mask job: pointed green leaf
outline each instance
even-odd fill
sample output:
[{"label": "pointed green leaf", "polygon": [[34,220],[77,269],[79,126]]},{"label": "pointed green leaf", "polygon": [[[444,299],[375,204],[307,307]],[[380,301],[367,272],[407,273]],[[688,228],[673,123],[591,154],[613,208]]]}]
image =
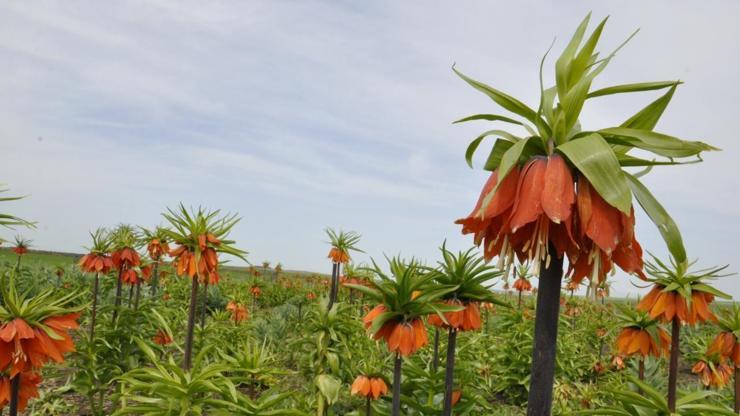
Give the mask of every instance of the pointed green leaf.
[{"label": "pointed green leaf", "polygon": [[686,261],[686,253],[680,232],[676,224],[664,208],[644,185],[636,178],[632,175],[625,173],[626,178],[628,179],[629,185],[639,204],[657,227],[675,261],[679,263]]},{"label": "pointed green leaf", "polygon": [[649,130],[653,130],[670,102],[678,85],[677,81],[665,94],[649,104],[644,108],[624,122],[620,127]]},{"label": "pointed green leaf", "polygon": [[720,149],[699,141],[690,141],[679,139],[675,137],[648,130],[618,127],[602,129],[598,131],[609,143],[624,146],[630,146],[649,151],[658,155],[671,158],[678,158],[695,156],[704,151],[711,151]]},{"label": "pointed green leaf", "polygon": [[470,78],[460,72],[453,66],[452,68],[454,72],[471,86],[487,95],[495,102],[505,109],[513,113],[523,117],[531,122],[536,124],[537,114],[534,110],[515,98],[508,95],[494,88]]},{"label": "pointed green leaf", "polygon": [[558,146],[557,150],[564,154],[588,180],[594,188],[606,202],[628,215],[631,207],[631,193],[624,174],[614,153],[609,145],[599,134],[594,133],[585,137],[569,141]]},{"label": "pointed green leaf", "polygon": [[471,116],[460,119],[453,122],[453,124],[465,122],[470,121],[480,120],[497,121],[501,121],[513,124],[520,125],[524,124],[514,119],[499,115],[491,114],[477,114]]},{"label": "pointed green leaf", "polygon": [[593,98],[603,96],[625,93],[640,92],[662,89],[675,86],[682,83],[679,81],[659,81],[657,82],[650,82],[626,84],[617,85],[596,90],[589,93],[587,98]]},{"label": "pointed green leaf", "polygon": [[502,130],[489,130],[480,135],[475,139],[471,142],[466,150],[465,157],[466,161],[471,168],[473,167],[472,162],[472,158],[475,152],[484,138],[488,136],[494,135],[503,137],[511,141],[515,141],[520,140],[518,137],[514,136],[507,132]]},{"label": "pointed green leaf", "polygon": [[501,162],[503,156],[506,151],[515,144],[511,142],[506,140],[498,139],[495,143],[484,166],[484,170],[493,171],[498,168]]}]

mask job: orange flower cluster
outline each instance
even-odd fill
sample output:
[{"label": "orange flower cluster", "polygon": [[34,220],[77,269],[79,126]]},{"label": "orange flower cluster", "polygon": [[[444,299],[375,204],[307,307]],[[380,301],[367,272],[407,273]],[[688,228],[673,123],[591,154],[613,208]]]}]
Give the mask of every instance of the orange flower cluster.
[{"label": "orange flower cluster", "polygon": [[134,249],[127,247],[112,252],[112,262],[116,269],[121,270],[125,269],[129,269],[133,267],[139,266],[140,262],[140,256]]},{"label": "orange flower cluster", "polygon": [[31,327],[25,320],[18,318],[4,324],[0,329],[0,369],[6,369],[10,366],[10,376],[12,377],[21,372],[34,368],[38,368],[51,360],[60,363],[64,361],[63,354],[74,351],[74,344],[67,330],[79,328],[76,320],[80,317],[79,313],[63,315],[47,318],[41,323],[56,335],[55,340],[45,330],[38,327]]},{"label": "orange flower cluster", "polygon": [[245,305],[233,301],[229,301],[227,305],[226,310],[232,314],[232,319],[235,324],[245,320],[248,318],[248,311]]},{"label": "orange flower cluster", "polygon": [[255,285],[250,288],[250,293],[256,298],[260,296],[262,292],[262,289],[258,286]]},{"label": "orange flower cluster", "polygon": [[735,372],[726,364],[724,362],[714,365],[714,367],[702,360],[696,363],[692,368],[692,373],[697,374],[704,386],[721,388],[728,384],[730,379]]},{"label": "orange flower cluster", "polygon": [[371,377],[363,375],[359,375],[354,381],[351,387],[351,395],[358,395],[362,397],[369,398],[375,400],[388,393],[388,388],[384,380],[379,377]]},{"label": "orange flower cluster", "polygon": [[308,292],[306,296],[307,300],[311,301],[315,299],[316,297],[316,295],[312,292]]},{"label": "orange flower cluster", "polygon": [[[426,329],[420,317],[409,321],[389,320],[372,336],[376,340],[383,339],[386,343],[389,351],[398,353],[405,357],[409,356],[428,343],[428,339]],[[385,305],[379,305],[374,308],[362,319],[366,329],[371,328],[373,320],[386,311]]]},{"label": "orange flower cluster", "polygon": [[500,257],[500,267],[507,268],[512,264],[515,255],[521,263],[526,260],[535,262],[535,275],[540,262],[549,260],[549,243],[552,243],[558,256],[568,255],[571,279],[579,283],[586,275],[602,281],[615,263],[625,271],[643,277],[642,249],[634,236],[634,212],[626,215],[605,201],[583,176],[578,176],[577,185],[565,160],[558,153],[545,157],[534,157],[521,168],[515,165],[499,185],[497,170],[492,173],[485,185],[475,207],[469,216],[455,222],[463,226],[463,234],[473,233],[476,245],[483,244],[485,260]]},{"label": "orange flower cluster", "polygon": [[[19,402],[19,409],[23,411],[28,400],[33,397],[38,397],[37,386],[41,382],[41,378],[35,371],[48,362],[53,361],[60,363],[64,361],[64,354],[75,350],[74,344],[68,331],[79,327],[76,321],[79,317],[79,313],[57,316],[53,316],[43,320],[39,326],[31,326],[23,319],[17,318],[0,326],[0,370],[4,375],[0,379],[0,409],[10,401],[10,380],[15,377],[20,377]],[[52,339],[49,332],[54,334]]]},{"label": "orange flower cluster", "polygon": [[345,264],[349,262],[350,258],[349,254],[345,251],[335,247],[332,247],[327,257],[332,260],[333,263]]},{"label": "orange flower cluster", "polygon": [[724,331],[717,335],[707,350],[707,355],[711,355],[716,354],[723,360],[731,359],[736,367],[740,367],[740,344],[736,336],[731,332]]},{"label": "orange flower cluster", "polygon": [[[27,372],[19,373],[20,380],[18,396],[18,407],[19,411],[23,411],[26,407],[28,402],[31,398],[39,397],[38,386],[42,380],[41,376],[34,372],[31,371]],[[10,403],[11,397],[11,379],[6,376],[0,376],[0,410]]]},{"label": "orange flower cluster", "polygon": [[685,298],[676,292],[670,291],[664,291],[665,287],[657,283],[648,294],[635,308],[649,313],[652,320],[658,318],[665,322],[671,322],[676,315],[682,322],[693,325],[698,322],[717,321],[716,317],[711,311],[708,306],[714,299],[714,295],[706,292],[694,291],[692,293],[691,305],[688,306]]},{"label": "orange flower cluster", "polygon": [[109,255],[101,254],[90,253],[85,255],[80,259],[79,264],[80,268],[85,272],[92,273],[98,273],[107,274],[113,267],[113,261]]},{"label": "orange flower cluster", "polygon": [[213,282],[218,283],[219,279],[218,272],[218,258],[216,250],[212,247],[208,246],[209,243],[215,246],[220,245],[220,240],[211,234],[203,234],[198,237],[199,242],[200,258],[196,261],[195,253],[191,251],[185,246],[181,245],[175,249],[170,251],[170,256],[175,257],[176,271],[179,276],[186,275],[192,278],[197,274],[202,281],[208,277],[209,283]]},{"label": "orange flower cluster", "polygon": [[520,292],[528,292],[532,290],[532,286],[531,282],[527,279],[521,277],[515,281],[513,285],[514,289]]},{"label": "orange flower cluster", "polygon": [[164,346],[169,344],[173,341],[171,337],[167,334],[167,332],[161,329],[159,329],[156,334],[152,337],[153,342],[158,345]]},{"label": "orange flower cluster", "polygon": [[441,328],[453,328],[460,331],[466,331],[477,330],[481,328],[481,321],[479,308],[477,303],[473,302],[464,303],[458,300],[446,300],[445,304],[455,306],[464,306],[463,310],[444,313],[444,317],[447,322],[446,324],[439,315],[433,314],[428,317],[429,324]]},{"label": "orange flower cluster", "polygon": [[162,242],[157,238],[151,240],[147,246],[147,250],[151,259],[157,262],[165,254],[169,253],[170,249],[169,250],[169,246],[166,242]]},{"label": "orange flower cluster", "polygon": [[139,277],[135,269],[131,268],[125,268],[121,273],[121,280],[124,284],[125,283],[132,285],[135,285],[139,283]]},{"label": "orange flower cluster", "polygon": [[638,354],[644,357],[651,355],[658,358],[662,355],[668,355],[670,350],[671,338],[669,334],[661,328],[657,328],[658,336],[658,340],[654,339],[648,331],[642,328],[636,327],[627,327],[622,329],[616,340],[616,344],[618,353],[624,356],[629,356]]},{"label": "orange flower cluster", "polygon": [[12,249],[12,250],[14,253],[20,256],[25,254],[28,252],[28,248],[26,247],[21,246],[17,246]]},{"label": "orange flower cluster", "polygon": [[147,282],[151,280],[152,274],[152,269],[153,269],[152,265],[144,265],[146,266],[141,266],[140,269],[141,277]]}]

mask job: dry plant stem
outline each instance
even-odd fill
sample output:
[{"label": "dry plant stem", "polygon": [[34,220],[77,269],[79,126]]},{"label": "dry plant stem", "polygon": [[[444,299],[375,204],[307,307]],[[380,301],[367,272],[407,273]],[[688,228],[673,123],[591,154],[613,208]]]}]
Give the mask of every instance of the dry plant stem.
[{"label": "dry plant stem", "polygon": [[673,318],[672,325],[672,334],[670,358],[669,368],[668,389],[668,398],[667,398],[669,410],[675,413],[676,405],[676,390],[678,367],[678,359],[680,354],[679,347],[680,325],[680,320],[677,316]]},{"label": "dry plant stem", "polygon": [[392,405],[392,409],[391,416],[400,416],[400,395],[401,393],[402,359],[401,355],[397,353],[395,357],[394,367],[393,390]]},{"label": "dry plant stem", "polygon": [[91,344],[94,339],[94,334],[96,321],[97,309],[98,296],[99,286],[99,275],[97,272],[94,277],[93,292],[92,294],[93,300],[91,315],[91,319],[89,331],[90,339]]},{"label": "dry plant stem", "polygon": [[457,332],[454,328],[449,328],[448,339],[445,382],[445,391],[443,411],[443,416],[451,416],[452,412],[452,399],[454,376],[455,353]]},{"label": "dry plant stem", "polygon": [[9,413],[10,416],[17,416],[18,412],[19,391],[21,374],[19,373],[13,378],[11,380],[10,402]]},{"label": "dry plant stem", "polygon": [[112,320],[115,324],[118,314],[118,310],[121,304],[122,287],[122,283],[121,278],[123,271],[124,267],[121,267],[118,274],[117,282],[116,291]]},{"label": "dry plant stem", "polygon": [[558,322],[559,318],[560,292],[563,270],[563,259],[558,257],[556,250],[552,243],[549,243],[550,262],[542,261],[539,279],[539,288],[537,294],[537,306],[535,320],[535,330],[532,356],[531,379],[529,390],[527,416],[551,416]]},{"label": "dry plant stem", "polygon": [[197,304],[198,282],[199,277],[197,273],[192,277],[191,296],[187,330],[185,344],[183,367],[186,371],[191,368],[192,360],[193,338],[194,332],[196,308]]}]

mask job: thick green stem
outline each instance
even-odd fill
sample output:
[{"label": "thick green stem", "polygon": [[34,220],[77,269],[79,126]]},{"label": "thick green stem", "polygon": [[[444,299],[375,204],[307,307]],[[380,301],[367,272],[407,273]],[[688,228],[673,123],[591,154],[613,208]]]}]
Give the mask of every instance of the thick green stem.
[{"label": "thick green stem", "polygon": [[452,398],[454,379],[454,373],[455,355],[457,331],[453,328],[450,328],[448,335],[447,358],[446,362],[445,391],[443,412],[443,416],[451,416],[452,412]]},{"label": "thick green stem", "polygon": [[438,369],[438,365],[439,345],[440,336],[439,333],[439,328],[435,327],[435,333],[433,351],[433,360],[432,365],[434,373],[436,373]]},{"label": "thick green stem", "polygon": [[203,290],[203,297],[201,315],[201,330],[204,328],[205,324],[207,307],[208,297],[208,291],[209,283],[207,278],[204,283]]},{"label": "thick green stem", "polygon": [[680,319],[676,315],[672,322],[672,333],[668,384],[668,396],[667,398],[669,410],[674,413],[676,409],[676,393],[678,369],[678,359],[680,354],[679,347],[680,325]]},{"label": "thick green stem", "polygon": [[331,286],[329,296],[329,300],[327,309],[330,310],[332,309],[337,297],[338,287],[338,263],[332,263],[332,271]]},{"label": "thick green stem", "polygon": [[118,273],[117,283],[116,290],[113,315],[112,318],[112,322],[115,323],[117,319],[118,313],[119,308],[121,304],[122,286],[122,281],[121,279],[124,268],[122,265]]},{"label": "thick green stem", "polygon": [[134,310],[138,310],[139,303],[140,299],[141,283],[139,281],[137,284],[136,282],[136,287],[135,291],[136,291],[135,295],[134,304]]},{"label": "thick green stem", "polygon": [[371,399],[369,395],[366,399],[366,416],[371,416],[372,414]]},{"label": "thick green stem", "polygon": [[159,282],[159,276],[158,272],[159,260],[156,260],[154,264],[151,285],[151,296],[153,297],[156,295]]},{"label": "thick green stem", "polygon": [[94,334],[96,321],[97,309],[98,298],[99,284],[99,275],[100,274],[96,273],[94,278],[93,291],[92,295],[93,299],[91,315],[91,319],[89,331],[90,341],[93,345],[94,338]]},{"label": "thick green stem", "polygon": [[188,318],[188,324],[185,343],[184,357],[183,368],[186,370],[190,370],[192,363],[192,355],[194,331],[198,288],[198,274],[192,277],[192,280],[190,306]]},{"label": "thick green stem", "polygon": [[740,367],[735,367],[734,378],[734,410],[736,413],[740,413]]},{"label": "thick green stem", "polygon": [[22,376],[21,372],[11,379],[10,401],[9,414],[11,416],[17,416],[18,412],[19,393],[20,387],[20,379]]},{"label": "thick green stem", "polygon": [[531,373],[527,412],[527,416],[550,416],[551,414],[558,327],[561,283],[563,271],[563,258],[557,256],[557,252],[553,244],[549,243],[550,262],[542,261],[540,265],[539,288],[537,295],[537,299]]},{"label": "thick green stem", "polygon": [[392,405],[392,409],[391,416],[400,416],[400,399],[401,391],[402,363],[402,359],[401,355],[397,353],[395,358],[394,367],[393,390]]}]

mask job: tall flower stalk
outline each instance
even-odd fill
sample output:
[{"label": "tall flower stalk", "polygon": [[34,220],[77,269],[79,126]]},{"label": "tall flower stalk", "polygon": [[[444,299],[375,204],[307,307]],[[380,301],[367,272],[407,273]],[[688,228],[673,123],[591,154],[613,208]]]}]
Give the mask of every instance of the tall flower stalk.
[{"label": "tall flower stalk", "polygon": [[666,264],[653,256],[653,262],[646,262],[647,273],[651,276],[648,280],[653,283],[652,289],[641,302],[637,305],[637,309],[648,313],[651,319],[658,319],[665,323],[671,323],[671,344],[669,370],[667,403],[671,412],[675,412],[677,399],[676,390],[677,385],[680,331],[681,325],[693,325],[704,322],[717,322],[717,318],[711,310],[709,305],[714,301],[715,297],[730,299],[731,297],[711,286],[710,281],[726,275],[720,273],[729,266],[715,267],[697,270],[690,270],[695,262],[678,262],[671,258],[670,263]]},{"label": "tall flower stalk", "polygon": [[485,302],[506,305],[495,298],[490,289],[493,284],[492,280],[501,276],[501,272],[485,264],[482,258],[475,253],[475,249],[470,249],[456,254],[447,250],[443,243],[441,250],[443,260],[438,262],[438,268],[429,271],[436,283],[443,287],[454,287],[454,290],[440,297],[444,304],[463,308],[462,310],[446,312],[442,317],[438,315],[431,315],[428,320],[430,324],[448,330],[448,338],[446,364],[445,390],[442,416],[448,416],[452,415],[454,383],[455,354],[457,335],[459,331],[476,331],[481,328],[480,303]]},{"label": "tall flower stalk", "polygon": [[110,254],[112,243],[110,234],[104,228],[99,228],[94,232],[89,233],[93,244],[88,249],[88,253],[83,256],[79,262],[79,266],[84,273],[94,273],[94,277],[92,295],[91,319],[90,321],[89,334],[91,345],[93,345],[95,327],[96,323],[100,274],[107,275],[114,266]]},{"label": "tall flower stalk", "polygon": [[721,331],[715,338],[707,351],[707,355],[718,355],[721,360],[732,362],[734,369],[734,411],[740,414],[740,306],[734,303],[732,309],[726,311],[720,316],[717,324]]},{"label": "tall flower stalk", "polygon": [[167,236],[163,227],[157,227],[153,230],[149,230],[141,227],[142,240],[153,263],[153,267],[152,278],[150,282],[151,290],[151,296],[155,296],[157,292],[159,284],[159,266],[163,259],[164,255],[168,254],[170,249]]},{"label": "tall flower stalk", "polygon": [[350,231],[350,232],[341,231],[337,232],[330,228],[326,228],[326,232],[330,239],[331,248],[328,257],[332,262],[332,273],[329,300],[327,307],[330,311],[337,300],[339,289],[339,277],[341,274],[341,266],[347,264],[351,261],[350,251],[363,252],[355,246],[359,241],[361,237],[358,233]]},{"label": "tall flower stalk", "polygon": [[232,228],[241,219],[235,214],[222,215],[220,210],[207,211],[202,208],[188,210],[181,203],[177,210],[168,209],[163,215],[173,228],[165,230],[165,236],[178,246],[170,251],[170,255],[174,258],[176,272],[180,276],[189,277],[192,281],[187,330],[186,334],[183,366],[185,370],[191,369],[194,331],[199,281],[203,279],[211,279],[213,275],[218,276],[218,254],[222,253],[232,255],[245,260],[246,252],[234,247],[234,241],[226,239]]},{"label": "tall flower stalk", "polygon": [[364,293],[376,305],[363,319],[363,323],[374,339],[385,341],[388,349],[394,356],[394,372],[392,390],[392,407],[391,416],[400,416],[401,380],[403,358],[410,356],[428,343],[428,336],[423,320],[424,315],[437,314],[444,321],[443,313],[463,310],[463,307],[455,305],[437,304],[441,297],[454,291],[457,287],[445,285],[431,285],[434,276],[430,273],[424,273],[424,269],[415,261],[405,262],[397,258],[389,259],[390,274],[385,273],[373,260],[373,268],[369,269],[376,278],[369,281],[368,286],[350,284],[346,286]]},{"label": "tall flower stalk", "polygon": [[[540,416],[551,413],[560,293],[564,258],[568,258],[570,279],[577,283],[587,278],[594,288],[617,266],[628,273],[643,277],[642,249],[635,236],[633,196],[658,228],[674,258],[681,264],[687,258],[678,228],[665,210],[638,178],[646,171],[631,173],[624,169],[639,167],[649,170],[653,166],[685,163],[687,158],[698,161],[701,152],[716,149],[702,142],[684,140],[653,131],[680,82],[668,81],[626,84],[591,90],[592,82],[607,66],[624,43],[605,56],[595,50],[607,19],[600,22],[591,35],[585,38],[590,15],[584,19],[555,63],[554,86],[546,87],[543,71],[547,53],[540,63],[540,99],[536,110],[501,91],[468,77],[453,67],[454,72],[471,86],[486,95],[511,114],[477,114],[457,121],[485,120],[517,127],[516,132],[495,129],[486,131],[471,142],[465,156],[471,167],[473,155],[486,137],[496,139],[483,169],[491,172],[475,207],[468,217],[458,220],[464,234],[473,234],[475,243],[483,246],[484,257],[488,260],[498,257],[498,264],[505,271],[510,271],[516,260],[533,265],[533,274],[540,274],[528,406],[528,414]],[[586,101],[609,95],[666,89],[663,95],[617,126],[599,129],[585,129],[579,120]],[[648,152],[661,159],[644,159],[629,153],[635,150]]]},{"label": "tall flower stalk", "polygon": [[115,297],[114,309],[112,319],[114,323],[117,319],[119,309],[122,303],[122,286],[124,282],[128,282],[135,283],[138,279],[135,268],[140,265],[140,256],[135,248],[139,245],[139,238],[135,230],[132,226],[125,224],[121,224],[111,232],[112,248],[112,253],[111,257],[114,267],[118,272]]},{"label": "tall flower stalk", "polygon": [[22,237],[24,236],[16,235],[14,239],[14,244],[12,250],[17,256],[16,269],[20,269],[21,264],[21,260],[24,255],[28,253],[29,249],[31,246],[32,240]]}]

